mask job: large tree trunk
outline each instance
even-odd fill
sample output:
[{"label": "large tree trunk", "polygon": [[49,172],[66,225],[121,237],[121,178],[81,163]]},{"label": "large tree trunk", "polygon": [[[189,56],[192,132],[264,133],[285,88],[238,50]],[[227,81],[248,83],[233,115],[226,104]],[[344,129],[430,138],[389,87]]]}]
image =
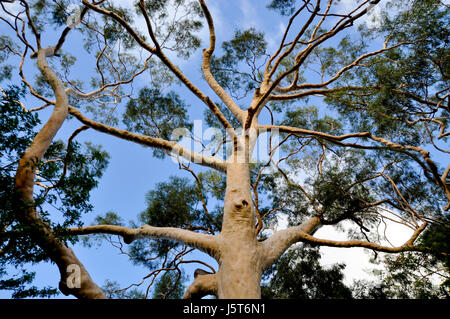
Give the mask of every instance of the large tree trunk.
[{"label": "large tree trunk", "polygon": [[229,163],[227,169],[227,181],[222,229],[219,238],[220,255],[219,262],[219,269],[217,275],[217,294],[218,298],[230,299],[239,298],[260,298],[260,284],[262,272],[259,244],[256,237],[255,228],[255,212],[253,207],[250,189],[249,167],[247,163]]}]

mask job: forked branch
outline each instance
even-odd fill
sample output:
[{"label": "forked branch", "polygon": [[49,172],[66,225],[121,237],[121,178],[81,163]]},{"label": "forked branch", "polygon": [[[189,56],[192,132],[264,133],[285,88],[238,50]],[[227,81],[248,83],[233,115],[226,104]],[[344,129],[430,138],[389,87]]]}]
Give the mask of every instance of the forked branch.
[{"label": "forked branch", "polygon": [[366,248],[377,251],[391,253],[398,253],[408,251],[430,252],[429,248],[414,245],[415,241],[428,225],[426,222],[417,227],[412,235],[403,245],[395,247],[384,246],[373,242],[359,240],[339,241],[330,240],[317,238],[312,235],[321,225],[319,217],[313,217],[298,226],[294,226],[277,232],[262,243],[262,254],[263,258],[262,263],[263,269],[265,269],[278,259],[289,247],[298,242],[303,242],[321,246],[346,248],[357,247]]},{"label": "forked branch", "polygon": [[208,84],[211,88],[220,98],[235,116],[242,122],[245,120],[245,113],[233,100],[225,91],[220,85],[214,77],[211,71],[211,65],[210,67],[211,57],[215,48],[215,39],[216,39],[214,27],[213,19],[206,5],[204,0],[199,0],[204,14],[207,21],[210,35],[210,44],[209,48],[203,51],[203,55],[202,70],[205,78]]}]

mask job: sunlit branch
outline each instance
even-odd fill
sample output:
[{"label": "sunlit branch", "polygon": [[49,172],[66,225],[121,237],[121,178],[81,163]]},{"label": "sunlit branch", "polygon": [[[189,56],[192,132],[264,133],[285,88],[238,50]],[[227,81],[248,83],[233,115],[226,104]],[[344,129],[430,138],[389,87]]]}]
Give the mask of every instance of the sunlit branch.
[{"label": "sunlit branch", "polygon": [[69,105],[69,113],[74,116],[84,124],[98,131],[143,145],[172,152],[179,155],[188,160],[194,163],[216,169],[223,172],[226,172],[226,164],[221,160],[211,156],[206,156],[189,150],[183,147],[178,142],[164,140],[164,139],[147,136],[134,133],[124,130],[112,127],[99,122],[97,122],[86,117],[77,109]]},{"label": "sunlit branch", "polygon": [[[293,82],[290,86],[286,88],[278,87],[275,90],[278,92],[288,92],[298,90],[313,89],[317,89],[325,87],[331,84],[337,80],[346,72],[360,65],[360,62],[367,58],[379,55],[387,51],[392,50],[401,46],[409,44],[413,44],[413,42],[402,42],[386,48],[386,43],[383,48],[379,50],[368,53],[362,55],[346,66],[342,68],[332,77],[328,80],[324,82],[316,84],[311,84],[307,83],[298,85],[297,83]],[[322,93],[329,93],[340,90],[345,89],[350,89],[353,87],[349,87],[345,88],[338,88],[327,90],[322,91]],[[298,95],[293,94],[291,97],[288,95],[281,97],[276,98],[285,100],[291,98],[295,98],[302,97],[302,95]],[[313,91],[311,95],[321,93],[319,92],[315,92]],[[307,92],[302,92],[306,96]],[[271,99],[277,97],[271,96]],[[355,87],[352,88],[355,89]]]},{"label": "sunlit branch", "polygon": [[131,228],[114,225],[94,225],[96,226],[91,226],[72,228],[68,229],[69,232],[75,235],[102,234],[109,234],[122,236],[125,243],[129,244],[135,240],[143,238],[168,239],[182,243],[198,249],[208,254],[213,257],[216,257],[218,253],[218,244],[215,236],[198,233],[192,231],[169,227],[155,227],[148,225],[144,225],[139,228]]},{"label": "sunlit branch", "polygon": [[215,47],[215,42],[216,38],[215,33],[213,19],[210,13],[208,8],[203,0],[199,0],[206,19],[207,21],[210,34],[210,44],[209,48],[203,51],[203,57],[202,68],[204,76],[208,84],[213,90],[220,98],[235,116],[242,122],[244,121],[245,117],[245,113],[233,100],[225,91],[219,84],[212,74],[210,65],[211,61],[211,57],[214,51]]}]

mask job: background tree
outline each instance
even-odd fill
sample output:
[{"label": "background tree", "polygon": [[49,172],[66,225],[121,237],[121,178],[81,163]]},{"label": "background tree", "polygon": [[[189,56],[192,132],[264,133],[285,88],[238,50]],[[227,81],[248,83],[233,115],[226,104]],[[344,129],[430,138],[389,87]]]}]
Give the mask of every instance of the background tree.
[{"label": "background tree", "polygon": [[324,268],[320,263],[320,253],[317,247],[313,248],[302,247],[302,249],[290,250],[279,259],[276,264],[267,270],[265,274],[268,278],[268,285],[262,287],[262,297],[271,299],[275,298],[280,299],[284,298],[293,299],[348,299],[352,298],[352,290],[343,283],[344,276],[342,272],[346,265],[340,264],[336,264],[329,268]]},{"label": "background tree", "polygon": [[[69,245],[85,235],[107,240],[137,264],[145,265],[151,271],[143,280],[157,281],[157,294],[178,296],[183,274],[179,266],[191,262],[203,265],[183,295],[186,299],[212,294],[220,298],[260,298],[262,274],[273,266],[282,278],[293,259],[306,256],[307,260],[297,263],[288,274],[308,273],[318,260],[317,251],[298,244],[300,251],[288,250],[296,243],[346,248],[360,247],[391,254],[403,254],[407,261],[432,258],[433,273],[448,274],[446,238],[450,200],[448,154],[449,87],[448,6],[437,0],[415,1],[347,1],[345,6],[334,0],[270,1],[266,7],[279,15],[285,29],[272,50],[264,33],[254,28],[238,30],[218,48],[213,13],[204,0],[139,0],[127,6],[114,1],[17,0],[12,7],[1,2],[4,30],[0,42],[5,81],[24,84],[26,98],[4,89],[6,136],[14,142],[2,141],[2,176],[7,182],[1,196],[7,199],[2,210],[1,256],[3,265],[49,260],[56,264],[61,276],[59,291],[80,298],[104,298],[118,293],[114,281],[102,289],[94,282]],[[89,142],[84,148],[73,140],[84,130],[92,130],[151,148],[155,157],[172,157],[194,180],[172,177],[147,194],[147,208],[134,223],[127,224],[113,211],[96,219],[97,224],[85,226],[82,217],[92,209],[88,194],[98,183],[109,159],[106,153]],[[326,270],[319,267],[309,276],[308,291],[273,277],[271,296],[322,296],[323,289],[333,289],[329,297],[349,297],[349,290],[341,284],[341,266]],[[209,143],[193,150],[182,142],[190,138],[199,146],[188,115],[200,106],[206,107],[205,121],[216,129]],[[401,224],[411,230],[410,239],[396,247],[382,238],[380,227],[388,221]],[[346,242],[314,236],[322,226],[340,226],[345,221],[354,225]],[[201,78],[188,77],[175,61],[186,58],[194,62],[201,45]],[[65,143],[54,140],[69,120],[83,123]],[[217,261],[217,269],[202,260],[188,260],[187,254],[197,248]],[[262,136],[269,134],[267,158],[255,164],[251,155],[262,146]],[[38,120],[33,113],[52,110],[44,125],[33,130]],[[370,24],[363,23],[383,4],[386,9]],[[281,215],[288,218],[287,228],[277,230]],[[209,36],[206,46],[200,42],[204,24]],[[196,98],[194,107],[189,106],[181,92]],[[134,291],[132,296],[149,296],[149,285],[146,292]],[[55,292],[46,289],[28,294],[44,295]],[[76,284],[69,268],[79,270]],[[77,57],[82,59],[83,71],[79,75]],[[17,279],[20,285],[30,281],[30,276]],[[316,281],[320,273],[331,280]],[[1,281],[5,287],[12,287],[11,281]],[[76,49],[76,42],[83,43],[83,50]],[[27,65],[35,60],[37,69]],[[56,206],[61,215],[49,208]],[[143,85],[144,74],[150,75]]]}]

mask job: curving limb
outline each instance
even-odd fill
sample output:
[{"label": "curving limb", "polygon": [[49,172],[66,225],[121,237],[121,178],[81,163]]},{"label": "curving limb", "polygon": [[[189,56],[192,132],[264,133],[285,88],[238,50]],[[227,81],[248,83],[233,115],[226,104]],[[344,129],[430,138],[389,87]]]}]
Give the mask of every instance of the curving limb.
[{"label": "curving limb", "polygon": [[219,121],[223,127],[227,129],[234,134],[234,129],[216,104],[203,92],[193,83],[185,75],[164,53],[159,45],[147,15],[145,8],[142,4],[139,7],[146,20],[147,28],[151,38],[155,46],[149,45],[136,31],[131,25],[116,13],[99,7],[95,3],[91,3],[87,0],[83,0],[83,4],[94,11],[103,15],[108,16],[118,22],[136,41],[142,48],[158,57],[163,64],[198,98],[206,105]]},{"label": "curving limb", "polygon": [[155,227],[148,225],[144,225],[139,228],[131,228],[114,225],[95,225],[93,226],[79,227],[67,229],[72,234],[77,235],[100,234],[109,234],[122,236],[125,243],[129,244],[135,240],[142,238],[167,239],[176,241],[198,249],[208,254],[213,257],[217,256],[219,252],[216,236],[204,234],[182,229],[169,227]]},{"label": "curving limb", "polygon": [[218,285],[216,273],[210,273],[200,270],[202,269],[197,269],[194,273],[194,280],[192,284],[186,289],[183,299],[199,299],[205,296],[210,295],[217,295]]},{"label": "curving limb", "polygon": [[413,245],[415,241],[428,225],[427,221],[417,227],[412,235],[403,245],[396,247],[390,247],[367,241],[358,240],[338,241],[318,238],[313,236],[314,232],[323,225],[322,224],[319,217],[313,217],[298,226],[294,226],[277,232],[262,243],[262,270],[270,267],[289,247],[298,242],[303,242],[315,245],[332,247],[349,248],[356,247],[367,248],[375,251],[391,253],[398,253],[408,251],[429,252],[428,248]]},{"label": "curving limb", "polygon": [[[24,153],[20,160],[15,177],[15,188],[20,195],[20,199],[27,205],[23,209],[20,218],[24,223],[30,226],[33,230],[32,234],[37,241],[39,246],[48,254],[50,258],[58,267],[61,275],[60,290],[65,294],[71,294],[80,298],[105,298],[103,291],[93,282],[89,274],[70,248],[54,234],[50,226],[37,211],[34,202],[33,194],[34,190],[36,171],[35,163],[38,163],[42,158],[68,115],[68,99],[63,85],[54,72],[49,66],[46,59],[50,50],[47,48],[38,50],[37,59],[38,67],[40,71],[50,84],[57,100],[54,105],[54,109],[49,119],[44,126],[36,135],[32,143]],[[68,269],[75,264],[80,271],[80,287],[73,289],[68,286],[67,279],[69,274]]]},{"label": "curving limb", "polygon": [[208,84],[211,88],[221,99],[234,115],[242,122],[245,120],[246,112],[241,109],[225,91],[216,80],[213,75],[211,71],[211,65],[210,67],[211,57],[215,48],[215,33],[213,19],[206,5],[204,0],[199,0],[204,14],[207,21],[210,34],[210,44],[209,48],[203,51],[203,55],[202,70],[205,78]]}]

